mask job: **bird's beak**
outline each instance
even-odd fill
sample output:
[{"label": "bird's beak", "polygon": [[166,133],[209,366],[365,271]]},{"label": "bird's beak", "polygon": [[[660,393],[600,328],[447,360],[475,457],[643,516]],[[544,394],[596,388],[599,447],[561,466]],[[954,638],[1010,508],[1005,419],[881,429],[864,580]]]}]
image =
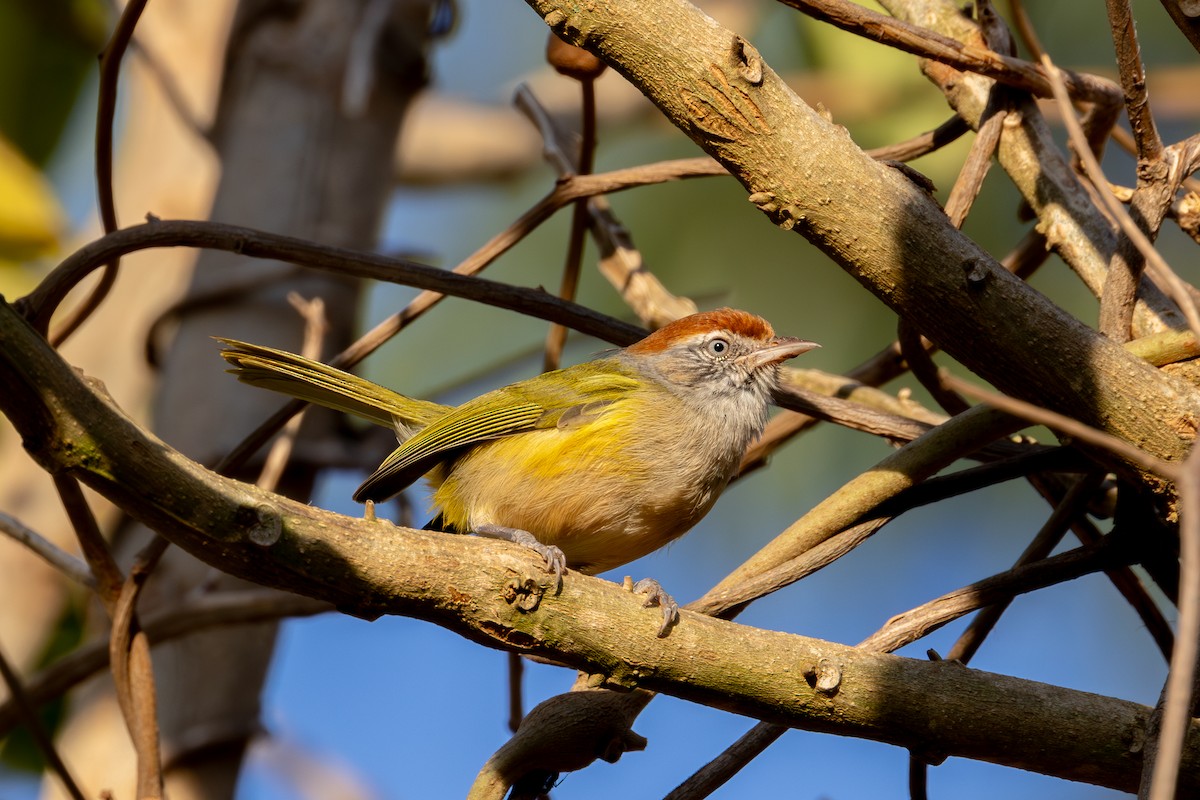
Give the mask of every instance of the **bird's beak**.
[{"label": "bird's beak", "polygon": [[741,357],[741,361],[750,369],[756,369],[763,366],[779,363],[797,356],[810,350],[821,347],[817,343],[793,337],[776,336],[771,339],[769,343],[758,349]]}]

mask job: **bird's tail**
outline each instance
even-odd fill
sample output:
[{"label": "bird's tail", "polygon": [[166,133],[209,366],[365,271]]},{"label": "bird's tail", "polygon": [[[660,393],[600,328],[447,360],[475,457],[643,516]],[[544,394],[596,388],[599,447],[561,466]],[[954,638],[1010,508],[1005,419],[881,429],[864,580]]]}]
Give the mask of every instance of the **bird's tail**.
[{"label": "bird's tail", "polygon": [[296,398],[355,415],[382,426],[395,429],[406,438],[412,429],[424,427],[447,412],[449,407],[436,403],[408,397],[357,376],[290,352],[225,338],[215,337],[225,347],[220,355],[234,367],[229,371],[244,383],[289,395]]}]

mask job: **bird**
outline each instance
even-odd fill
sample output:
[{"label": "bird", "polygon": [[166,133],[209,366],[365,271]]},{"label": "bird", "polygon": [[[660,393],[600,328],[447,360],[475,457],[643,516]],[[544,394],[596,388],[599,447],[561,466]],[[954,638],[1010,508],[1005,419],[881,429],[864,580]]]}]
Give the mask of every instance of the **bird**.
[{"label": "bird", "polygon": [[[777,335],[764,318],[738,309],[722,308],[681,317],[622,349],[484,393],[456,407],[409,397],[354,375],[286,351],[220,337],[221,354],[240,381],[351,414],[394,430],[400,444],[354,492],[356,502],[387,501],[424,475],[433,489],[432,503],[437,514],[429,527],[506,539],[538,551],[560,587],[565,567],[593,575],[624,565],[679,538],[705,516],[738,470],[744,451],[763,431],[782,362],[820,346],[808,340]],[[633,589],[663,608],[662,636],[678,618],[677,605],[655,580],[643,579]]]}]

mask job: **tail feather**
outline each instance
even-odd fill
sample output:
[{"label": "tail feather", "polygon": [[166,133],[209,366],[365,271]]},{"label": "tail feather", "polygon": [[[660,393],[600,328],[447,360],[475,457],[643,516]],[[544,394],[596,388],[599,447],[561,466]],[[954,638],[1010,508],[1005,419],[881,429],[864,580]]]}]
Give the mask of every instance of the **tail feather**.
[{"label": "tail feather", "polygon": [[355,415],[379,425],[399,430],[424,427],[450,410],[448,406],[408,397],[352,374],[286,351],[225,338],[215,337],[225,347],[220,355],[234,367],[229,371],[244,383],[282,393],[296,398]]}]

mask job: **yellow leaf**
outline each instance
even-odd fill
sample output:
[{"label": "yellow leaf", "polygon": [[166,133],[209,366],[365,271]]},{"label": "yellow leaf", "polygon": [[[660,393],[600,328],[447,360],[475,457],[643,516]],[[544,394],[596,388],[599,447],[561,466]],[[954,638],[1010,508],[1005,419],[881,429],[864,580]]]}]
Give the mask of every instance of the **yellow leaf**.
[{"label": "yellow leaf", "polygon": [[33,165],[4,137],[0,136],[0,260],[25,260],[47,252],[57,246],[59,235],[64,226],[64,215],[53,190],[43,173]]}]

